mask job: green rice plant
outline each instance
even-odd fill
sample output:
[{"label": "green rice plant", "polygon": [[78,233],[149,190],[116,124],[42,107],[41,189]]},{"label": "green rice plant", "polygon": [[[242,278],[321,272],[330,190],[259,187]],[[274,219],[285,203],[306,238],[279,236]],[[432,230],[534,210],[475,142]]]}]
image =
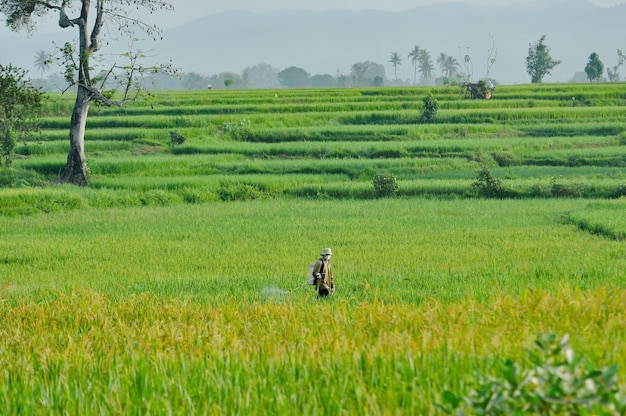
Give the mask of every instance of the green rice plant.
[{"label": "green rice plant", "polygon": [[46,179],[35,172],[15,167],[11,169],[0,169],[0,188],[20,188],[36,186],[38,187],[46,184]]},{"label": "green rice plant", "polygon": [[9,216],[29,214],[37,212],[42,212],[46,213],[84,208],[87,202],[81,197],[71,192],[58,191],[49,191],[45,189],[30,189],[14,189],[0,193],[0,214]]},{"label": "green rice plant", "polygon": [[[87,131],[85,136],[86,142],[91,141],[130,141],[141,138],[149,137],[153,138],[158,137],[167,139],[167,130],[144,128],[104,128],[100,129],[91,129]],[[52,130],[42,131],[42,135],[46,141],[64,141],[68,140],[68,130],[65,129],[61,130]]]},{"label": "green rice plant", "polygon": [[[330,245],[334,241],[345,241],[341,265],[345,294],[357,293],[367,279],[375,287],[390,287],[392,291],[379,293],[380,299],[391,302],[403,301],[414,303],[436,292],[445,299],[457,299],[466,295],[484,299],[491,293],[490,279],[510,281],[511,292],[525,286],[552,288],[563,282],[579,285],[620,285],[625,256],[619,256],[622,246],[601,243],[572,227],[566,227],[558,220],[565,211],[576,211],[590,202],[583,200],[417,200],[398,198],[375,200],[313,200],[280,198],[267,200],[208,204],[175,204],[160,208],[156,205],[126,209],[96,210],[91,209],[57,210],[54,216],[32,216],[18,220],[0,217],[5,238],[1,244],[5,253],[22,253],[33,261],[27,264],[29,271],[11,266],[3,270],[4,281],[20,281],[18,276],[28,273],[37,282],[55,281],[59,270],[66,269],[61,282],[80,283],[81,270],[97,268],[99,262],[115,258],[104,275],[125,281],[143,280],[160,272],[164,276],[188,276],[191,280],[206,277],[228,276],[234,286],[241,285],[237,293],[245,294],[245,280],[252,276],[263,275],[266,267],[272,267],[271,282],[299,284],[298,264],[310,245]],[[293,255],[286,256],[284,267],[272,266],[258,246],[270,245]],[[162,255],[178,245],[187,247],[185,261],[160,259]],[[328,218],[324,221],[332,236],[317,236],[313,242],[305,236],[315,231],[321,216]],[[366,269],[371,253],[386,252],[389,247],[403,254],[401,262],[393,256],[383,256]],[[89,202],[96,195],[117,193],[69,189],[73,195]],[[352,186],[352,193],[372,192],[370,183]],[[59,230],[72,230],[77,246],[61,245],[69,236]],[[333,184],[321,184],[318,189],[323,192],[333,192]],[[120,192],[125,195],[141,201],[139,192]],[[219,257],[207,257],[208,253],[221,252]],[[583,276],[605,276],[600,281]],[[493,241],[507,241],[505,247]],[[540,225],[542,238],[537,240]],[[458,236],[459,229],[468,231]],[[123,255],[133,250],[132,257]],[[246,252],[259,254],[247,257]],[[156,269],[146,266],[153,262]],[[84,248],[89,254],[80,254]]]},{"label": "green rice plant", "polygon": [[561,150],[557,149],[553,149],[549,151],[540,151],[527,158],[526,164],[551,165],[576,166],[583,166],[587,165],[594,166],[609,166],[622,167],[626,166],[626,149],[622,146],[606,146],[597,148],[569,149]]},{"label": "green rice plant", "polygon": [[[329,140],[332,133],[341,140],[319,141],[317,137],[312,136],[316,133],[302,131],[301,135],[308,137],[307,141],[292,141],[291,137],[276,143],[257,143],[253,144],[225,141],[179,146],[173,153],[182,155],[187,154],[241,154],[251,158],[301,158],[314,157],[360,158],[405,157],[462,156],[467,153],[482,150],[495,154],[508,152],[514,157],[520,158],[520,165],[527,156],[531,161],[533,155],[541,151],[556,151],[560,149],[613,147],[618,143],[614,137],[592,138],[585,136],[566,138],[543,137],[533,138],[520,137],[480,138],[423,140],[419,141],[409,140],[412,135],[416,133],[408,129],[399,130],[385,129],[381,131],[374,129],[363,130],[343,127],[324,134],[324,140]],[[397,137],[392,141],[385,138],[386,134],[406,137]],[[364,141],[369,136],[373,136],[373,141]],[[352,137],[360,139],[355,141]]]},{"label": "green rice plant", "polygon": [[[20,155],[26,156],[43,155],[62,154],[66,155],[69,149],[69,140],[67,143],[58,141],[53,142],[30,142],[16,147],[16,153]],[[86,143],[86,152],[110,152],[121,153],[133,151],[134,149],[133,143],[114,141],[90,141]]]},{"label": "green rice plant", "polygon": [[[280,91],[277,97],[274,91],[155,92],[154,100],[133,103],[123,108],[100,108],[91,115],[86,144],[93,185],[102,189],[110,186],[136,190],[178,192],[174,187],[193,189],[198,195],[190,195],[189,200],[215,200],[220,182],[225,180],[265,189],[263,183],[274,182],[277,175],[285,175],[286,180],[276,184],[272,192],[286,196],[334,195],[339,198],[367,198],[373,196],[366,187],[377,170],[385,171],[399,178],[402,196],[470,197],[472,174],[480,163],[485,164],[511,188],[511,197],[535,197],[548,198],[568,192],[582,198],[617,198],[623,193],[621,136],[623,127],[624,86],[547,85],[499,86],[498,97],[488,101],[461,100],[455,88],[378,88]],[[67,125],[73,102],[60,94],[52,94],[53,99],[47,113],[44,141],[29,142],[20,148],[16,166],[53,181],[65,163],[67,148]],[[418,124],[420,101],[430,94],[441,104],[436,123]],[[246,131],[246,142],[230,141],[219,132],[221,125],[238,122],[244,118],[254,126]],[[174,130],[187,138],[185,144],[172,147],[169,133]],[[332,178],[329,190],[320,190],[318,177]],[[177,194],[170,203],[176,205],[188,200]],[[555,186],[548,181],[552,178],[564,178]],[[570,189],[572,184],[580,184],[578,189]],[[256,179],[241,179],[252,174]],[[307,178],[308,184],[295,177]]]},{"label": "green rice plant", "polygon": [[620,126],[621,122],[618,120],[613,121],[584,121],[580,123],[565,123],[543,122],[530,123],[523,125],[516,125],[516,128],[525,135],[546,137],[551,135],[556,136],[578,136],[582,135],[595,136],[612,136],[620,134],[623,130]]},{"label": "green rice plant", "polygon": [[626,220],[623,214],[626,203],[626,199],[622,198],[621,199],[599,203],[592,203],[582,210],[564,214],[564,221],[590,233],[621,241],[626,239]]}]

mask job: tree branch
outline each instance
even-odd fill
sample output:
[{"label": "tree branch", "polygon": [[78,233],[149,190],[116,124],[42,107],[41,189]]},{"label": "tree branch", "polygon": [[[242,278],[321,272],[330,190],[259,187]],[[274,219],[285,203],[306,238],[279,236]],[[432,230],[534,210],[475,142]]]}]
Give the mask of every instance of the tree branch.
[{"label": "tree branch", "polygon": [[150,25],[138,19],[133,18],[126,15],[122,15],[114,12],[108,9],[105,13],[113,19],[118,22],[120,28],[124,28],[130,31],[128,27],[130,25],[120,23],[121,21],[125,21],[130,23],[138,27],[154,39],[157,39],[152,33],[156,33],[160,35],[161,31],[158,27]]},{"label": "tree branch", "polygon": [[99,50],[100,46],[98,40],[101,29],[103,25],[103,20],[104,8],[103,6],[104,0],[97,0],[97,10],[96,19],[90,38],[91,43],[89,49],[91,52],[95,52]]},{"label": "tree branch", "polygon": [[60,10],[60,11],[65,7],[67,2],[65,0],[62,5],[63,6],[57,6],[49,3],[45,1],[37,0],[35,0],[35,3],[45,7],[49,9],[53,9]]}]

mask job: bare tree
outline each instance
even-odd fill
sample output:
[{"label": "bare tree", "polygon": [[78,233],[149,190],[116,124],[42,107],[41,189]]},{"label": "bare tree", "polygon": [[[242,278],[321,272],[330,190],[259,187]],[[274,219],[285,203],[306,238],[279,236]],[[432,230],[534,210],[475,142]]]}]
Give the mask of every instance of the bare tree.
[{"label": "bare tree", "polygon": [[[135,18],[138,9],[144,9],[152,13],[158,10],[173,10],[173,6],[168,2],[159,0],[0,0],[0,12],[7,17],[6,22],[8,27],[15,31],[25,30],[30,33],[34,31],[36,18],[51,13],[59,13],[59,26],[63,28],[71,28],[78,31],[78,51],[75,51],[70,42],[65,43],[62,49],[66,67],[65,78],[77,87],[76,98],[71,118],[69,135],[70,147],[66,166],[59,179],[60,182],[83,186],[87,185],[87,166],[84,148],[85,127],[91,101],[108,106],[120,106],[130,99],[136,98],[140,87],[133,80],[147,69],[139,64],[140,54],[134,53],[124,54],[132,61],[124,66],[113,64],[102,78],[92,76],[93,69],[89,60],[99,49],[105,36],[102,30],[105,25],[111,25],[133,40],[136,30],[154,38],[160,35],[160,31],[155,27]],[[125,75],[122,97],[116,100],[112,99],[113,95],[102,90],[108,77],[121,69]],[[70,18],[66,12],[76,12],[76,17]],[[96,15],[89,18],[92,11]]]},{"label": "bare tree", "polygon": [[468,82],[472,79],[473,75],[473,62],[470,53],[470,48],[468,45],[466,48],[466,52],[464,55],[461,53],[461,49],[459,46],[459,52],[461,55],[461,59],[463,63],[465,70],[465,81]]},{"label": "bare tree", "polygon": [[490,33],[489,35],[491,39],[492,43],[491,47],[488,52],[487,69],[485,77],[485,79],[489,79],[491,67],[496,63],[497,57],[497,50],[495,46],[495,41],[493,35]]},{"label": "bare tree", "polygon": [[616,82],[620,80],[620,76],[619,69],[623,64],[626,59],[626,55],[624,54],[622,50],[618,49],[617,51],[618,59],[618,63],[612,68],[607,67],[607,74],[611,82]]}]

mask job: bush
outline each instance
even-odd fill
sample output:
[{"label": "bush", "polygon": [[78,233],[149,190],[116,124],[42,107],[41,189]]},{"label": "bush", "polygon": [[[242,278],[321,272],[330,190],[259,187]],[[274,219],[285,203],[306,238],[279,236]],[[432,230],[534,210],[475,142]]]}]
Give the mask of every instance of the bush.
[{"label": "bush", "polygon": [[501,151],[497,151],[492,154],[493,159],[497,162],[498,166],[503,167],[520,165],[521,164],[518,157],[513,154],[509,152]]},{"label": "bush", "polygon": [[397,193],[398,189],[397,181],[395,176],[391,175],[379,174],[374,175],[372,182],[374,189],[376,195],[380,197],[391,196]]},{"label": "bush", "polygon": [[626,183],[622,184],[621,184],[618,186],[617,187],[613,193],[612,197],[615,198],[617,198],[626,197]]},{"label": "bush", "polygon": [[561,198],[577,198],[582,196],[585,190],[585,185],[581,183],[575,182],[565,183],[558,179],[554,177],[551,180],[551,192],[554,197]]},{"label": "bush", "polygon": [[487,167],[483,166],[479,171],[477,171],[475,176],[476,180],[472,184],[472,190],[480,196],[492,198],[500,198],[505,197],[506,193],[501,180],[495,178]]},{"label": "bush", "polygon": [[568,334],[558,340],[554,334],[538,335],[534,343],[534,351],[528,351],[527,368],[507,360],[501,368],[501,374],[496,377],[478,375],[478,382],[467,394],[460,396],[447,391],[442,395],[444,405],[436,405],[446,413],[465,414],[502,415],[525,414],[548,415],[622,415],[626,410],[626,400],[619,392],[616,366],[599,369],[585,363],[583,359],[576,357],[570,344]]},{"label": "bush", "polygon": [[223,181],[220,185],[218,192],[219,198],[223,201],[241,201],[261,199],[267,197],[268,195],[256,185],[247,184],[228,181]]},{"label": "bush", "polygon": [[181,198],[176,194],[165,190],[156,189],[139,193],[138,197],[142,205],[147,206],[166,206],[181,202]]},{"label": "bush", "polygon": [[429,123],[433,122],[436,115],[438,111],[439,105],[438,101],[431,94],[423,98],[423,104],[421,112],[421,120],[425,123]]},{"label": "bush", "polygon": [[222,124],[222,128],[224,132],[229,135],[233,140],[240,141],[246,141],[250,139],[251,135],[251,121],[244,118],[237,122],[227,122]]},{"label": "bush", "polygon": [[170,131],[170,137],[172,145],[180,145],[186,142],[186,137],[176,131]]}]

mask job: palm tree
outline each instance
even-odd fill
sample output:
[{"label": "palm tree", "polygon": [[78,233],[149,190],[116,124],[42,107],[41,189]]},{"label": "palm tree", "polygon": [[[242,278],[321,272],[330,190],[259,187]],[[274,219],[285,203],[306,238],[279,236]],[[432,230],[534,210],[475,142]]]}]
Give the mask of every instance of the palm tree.
[{"label": "palm tree", "polygon": [[43,77],[43,73],[49,70],[50,68],[51,59],[50,54],[43,50],[40,50],[35,56],[35,67],[42,72],[41,73],[42,79]]},{"label": "palm tree", "polygon": [[437,58],[437,61],[436,61],[439,66],[441,70],[441,75],[442,77],[445,76],[444,69],[444,63],[447,57],[447,55],[446,54],[442,52]]},{"label": "palm tree", "polygon": [[415,45],[412,50],[408,55],[408,57],[411,61],[414,67],[414,78],[413,82],[414,86],[416,84],[416,80],[417,68],[420,51],[420,47],[417,45]]},{"label": "palm tree", "polygon": [[459,68],[459,64],[457,60],[453,57],[451,55],[447,55],[445,60],[444,61],[442,66],[442,70],[445,75],[449,80],[455,77],[457,73]]},{"label": "palm tree", "polygon": [[398,65],[401,65],[402,61],[402,60],[398,52],[393,52],[390,57],[389,63],[393,63],[392,64],[394,68],[395,78],[396,82],[398,80],[397,73],[397,69]]},{"label": "palm tree", "polygon": [[420,79],[424,81],[432,78],[432,71],[434,70],[434,66],[431,59],[430,54],[427,50],[423,49],[420,52],[418,59],[419,63],[419,70],[421,77]]}]

